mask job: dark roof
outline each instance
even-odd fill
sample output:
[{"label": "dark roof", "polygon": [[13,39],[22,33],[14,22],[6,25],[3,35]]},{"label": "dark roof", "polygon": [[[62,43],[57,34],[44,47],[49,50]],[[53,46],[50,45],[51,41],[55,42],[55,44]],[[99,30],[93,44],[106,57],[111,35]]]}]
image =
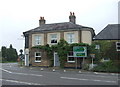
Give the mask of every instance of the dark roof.
[{"label": "dark roof", "polygon": [[55,31],[59,31],[72,30],[81,30],[79,29],[83,30],[82,29],[86,30],[90,30],[94,36],[94,30],[92,28],[83,26],[81,25],[75,24],[71,22],[62,22],[64,23],[59,23],[47,24],[41,25],[41,26],[30,30],[23,33],[23,34],[37,32],[44,32]]},{"label": "dark roof", "polygon": [[94,37],[95,40],[116,40],[120,39],[120,35],[118,35],[120,32],[120,24],[108,24],[103,30]]}]

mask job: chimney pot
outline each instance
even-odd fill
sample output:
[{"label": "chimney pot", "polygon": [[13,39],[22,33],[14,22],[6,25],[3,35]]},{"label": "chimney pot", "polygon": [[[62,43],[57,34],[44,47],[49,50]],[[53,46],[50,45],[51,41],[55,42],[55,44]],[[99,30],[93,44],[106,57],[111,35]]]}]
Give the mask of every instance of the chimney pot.
[{"label": "chimney pot", "polygon": [[76,17],[74,11],[73,13],[71,12],[70,11],[69,22],[75,23],[73,24],[76,24]]},{"label": "chimney pot", "polygon": [[44,18],[45,17],[40,17],[39,24],[39,26],[44,25],[46,21]]}]

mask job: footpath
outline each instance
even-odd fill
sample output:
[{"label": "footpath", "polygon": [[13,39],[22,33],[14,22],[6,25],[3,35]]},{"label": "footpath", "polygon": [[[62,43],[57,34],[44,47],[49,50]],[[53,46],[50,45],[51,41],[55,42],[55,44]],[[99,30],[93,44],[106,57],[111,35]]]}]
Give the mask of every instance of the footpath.
[{"label": "footpath", "polygon": [[38,71],[43,71],[54,72],[65,73],[69,73],[82,74],[90,74],[103,75],[116,75],[120,76],[120,73],[116,73],[102,72],[96,72],[84,70],[80,69],[76,69],[64,68],[64,69],[57,67],[48,67],[50,68],[42,67],[32,67],[18,66],[21,68],[26,68]]}]

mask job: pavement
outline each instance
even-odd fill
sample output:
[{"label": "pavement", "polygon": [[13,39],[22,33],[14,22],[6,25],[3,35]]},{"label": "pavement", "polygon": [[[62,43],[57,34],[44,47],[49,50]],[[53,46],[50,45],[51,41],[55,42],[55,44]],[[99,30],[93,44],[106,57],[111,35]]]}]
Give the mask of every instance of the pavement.
[{"label": "pavement", "polygon": [[64,68],[54,67],[47,67],[49,68],[45,67],[28,67],[22,66],[18,66],[18,67],[22,68],[35,69],[33,70],[44,71],[54,72],[58,72],[63,73],[61,72],[66,73],[74,73],[79,74],[77,73],[82,74],[95,74],[108,75],[120,75],[120,73],[115,73],[101,72],[96,72],[90,71],[79,69],[74,69],[66,68],[62,69]]}]

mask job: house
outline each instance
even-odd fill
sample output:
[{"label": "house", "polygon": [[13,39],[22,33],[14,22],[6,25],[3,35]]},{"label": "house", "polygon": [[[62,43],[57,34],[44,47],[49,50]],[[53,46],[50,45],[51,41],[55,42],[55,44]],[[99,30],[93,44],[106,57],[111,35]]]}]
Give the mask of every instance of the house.
[{"label": "house", "polygon": [[[45,66],[49,67],[51,62],[49,58],[44,51],[39,49],[33,48],[31,48],[38,45],[42,45],[41,46],[49,44],[50,46],[53,45],[57,44],[62,38],[68,42],[69,44],[76,43],[86,43],[90,45],[91,45],[93,36],[95,35],[93,28],[80,25],[76,24],[76,17],[74,13],[70,12],[69,21],[70,22],[54,23],[50,24],[46,24],[46,21],[44,17],[40,17],[39,24],[39,26],[35,28],[28,31],[24,32],[23,33],[25,37],[25,65],[28,66],[30,65],[35,66]],[[75,65],[75,61],[73,57],[73,55],[68,55],[68,58],[66,58],[68,63],[66,66],[70,67],[74,67]],[[54,57],[54,66],[58,66],[60,65],[59,58],[56,51],[53,53]],[[81,60],[77,61],[80,62],[80,61]],[[77,65],[80,66],[80,65],[81,64]]]},{"label": "house", "polygon": [[[109,24],[102,31],[95,36],[94,36],[94,42],[103,42],[104,41],[104,42],[106,41],[106,42],[108,42],[109,44],[111,44],[111,47],[109,47],[109,49],[106,54],[108,54],[108,55],[105,55],[103,56],[104,59],[106,59],[106,56],[109,56],[110,59],[117,60],[118,61],[120,57],[119,56],[120,56],[120,36],[119,33],[120,33],[120,24]],[[102,49],[100,48],[99,44],[96,45],[96,48]],[[105,58],[104,57],[105,56]],[[107,58],[108,59],[108,57]]]}]

